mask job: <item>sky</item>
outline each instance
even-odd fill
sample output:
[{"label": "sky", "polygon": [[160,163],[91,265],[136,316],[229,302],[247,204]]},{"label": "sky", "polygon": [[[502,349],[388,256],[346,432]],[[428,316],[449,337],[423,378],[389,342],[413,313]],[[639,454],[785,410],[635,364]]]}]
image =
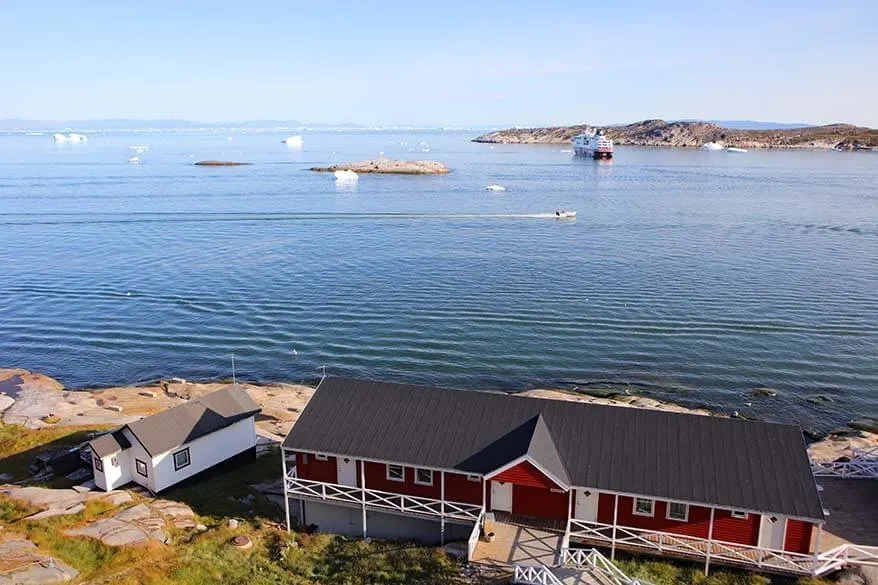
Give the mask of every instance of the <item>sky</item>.
[{"label": "sky", "polygon": [[446,0],[442,2],[350,1],[140,2],[0,0],[0,118],[59,120],[122,118],[177,118],[208,122],[274,119],[324,123],[440,125],[497,125],[612,124],[650,118],[748,120],[817,123],[844,121],[878,128],[878,0],[806,0],[658,2],[653,0],[597,1]]}]

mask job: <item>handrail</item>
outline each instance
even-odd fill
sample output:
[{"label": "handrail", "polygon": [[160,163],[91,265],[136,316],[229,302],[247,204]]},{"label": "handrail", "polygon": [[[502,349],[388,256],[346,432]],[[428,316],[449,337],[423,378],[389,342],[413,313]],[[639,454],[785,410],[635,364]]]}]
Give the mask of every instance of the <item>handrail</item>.
[{"label": "handrail", "polygon": [[472,530],[468,540],[467,553],[467,562],[472,562],[476,546],[477,546],[485,516],[485,507],[483,506]]},{"label": "handrail", "polygon": [[652,585],[651,582],[629,577],[611,561],[596,549],[566,549],[563,553],[564,564],[571,564],[575,567],[585,569],[596,577],[603,577],[609,581],[611,585]]},{"label": "handrail", "polygon": [[852,456],[848,461],[831,461],[827,462],[811,461],[812,474],[816,477],[836,477],[850,479],[878,479],[878,447],[867,449],[854,449]]},{"label": "handrail", "polygon": [[514,565],[514,569],[512,583],[526,585],[564,585],[562,581],[552,572],[550,568],[544,565],[532,566],[518,565]]}]

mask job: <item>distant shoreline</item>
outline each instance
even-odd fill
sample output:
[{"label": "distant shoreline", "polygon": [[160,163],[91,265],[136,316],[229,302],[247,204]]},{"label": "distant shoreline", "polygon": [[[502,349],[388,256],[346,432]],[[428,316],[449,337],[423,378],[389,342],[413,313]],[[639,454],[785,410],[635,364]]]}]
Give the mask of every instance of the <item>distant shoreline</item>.
[{"label": "distant shoreline", "polygon": [[[841,124],[811,127],[761,130],[745,130],[726,128],[713,123],[693,121],[667,122],[663,120],[647,120],[627,125],[603,128],[607,135],[618,146],[668,147],[673,148],[699,148],[706,143],[713,142],[741,148],[760,149],[778,149],[855,150],[878,151],[878,129]],[[473,142],[498,144],[532,144],[569,145],[573,137],[591,127],[586,124],[565,127],[515,128],[495,131],[476,137]]]}]

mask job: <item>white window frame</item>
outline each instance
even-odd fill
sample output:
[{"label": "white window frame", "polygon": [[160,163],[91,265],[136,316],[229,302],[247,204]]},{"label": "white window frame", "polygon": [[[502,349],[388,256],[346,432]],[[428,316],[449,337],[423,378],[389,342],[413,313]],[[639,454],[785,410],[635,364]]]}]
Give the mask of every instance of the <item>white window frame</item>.
[{"label": "white window frame", "polygon": [[325,454],[316,453],[314,457],[315,457],[315,460],[320,461],[328,461],[328,456]]},{"label": "white window frame", "polygon": [[[386,480],[393,481],[403,483],[405,482],[405,467],[401,465],[386,464]],[[391,474],[391,469],[400,469],[400,477],[393,477]]]},{"label": "white window frame", "polygon": [[[415,484],[428,486],[432,486],[433,484],[434,473],[432,469],[415,468],[414,475],[414,480]],[[418,475],[421,473],[429,473],[429,481],[420,481]]]},{"label": "white window frame", "polygon": [[472,475],[468,474],[466,477],[467,480],[473,482],[480,482],[481,480],[480,476],[476,475]]},{"label": "white window frame", "polygon": [[[666,511],[666,519],[669,520],[683,522],[688,522],[689,516],[689,505],[684,503],[678,502],[667,502]],[[676,506],[683,506],[683,518],[671,516],[671,507],[675,505]]]},{"label": "white window frame", "polygon": [[[655,500],[648,498],[634,497],[632,505],[632,514],[636,516],[649,517],[654,517],[655,511]],[[644,512],[638,511],[638,502],[649,502],[650,506],[650,512]]]},{"label": "white window frame", "polygon": [[732,518],[736,519],[745,520],[749,518],[749,513],[745,511],[734,510],[730,510],[730,514]]},{"label": "white window frame", "polygon": [[[191,457],[190,452],[188,447],[187,447],[175,452],[174,452],[172,456],[174,468],[175,471],[178,471],[187,467],[191,465]],[[185,453],[186,458],[186,462],[183,464],[179,464],[177,460],[177,456]]]}]

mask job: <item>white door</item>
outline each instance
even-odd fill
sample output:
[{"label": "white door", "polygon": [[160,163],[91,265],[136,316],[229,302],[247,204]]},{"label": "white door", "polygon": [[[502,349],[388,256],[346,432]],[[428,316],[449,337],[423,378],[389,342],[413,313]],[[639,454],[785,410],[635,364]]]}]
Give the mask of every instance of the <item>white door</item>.
[{"label": "white door", "polygon": [[491,481],[491,509],[499,511],[512,512],[512,484],[507,482]]},{"label": "white door", "polygon": [[595,490],[585,490],[577,489],[575,495],[575,518],[581,520],[592,522],[597,522],[598,500],[599,493]]},{"label": "white door", "polygon": [[779,551],[783,550],[787,522],[785,517],[781,516],[771,516],[763,515],[760,522],[759,543],[760,547]]},{"label": "white door", "polygon": [[357,487],[356,461],[350,458],[337,457],[337,478],[339,484],[353,487]]}]

